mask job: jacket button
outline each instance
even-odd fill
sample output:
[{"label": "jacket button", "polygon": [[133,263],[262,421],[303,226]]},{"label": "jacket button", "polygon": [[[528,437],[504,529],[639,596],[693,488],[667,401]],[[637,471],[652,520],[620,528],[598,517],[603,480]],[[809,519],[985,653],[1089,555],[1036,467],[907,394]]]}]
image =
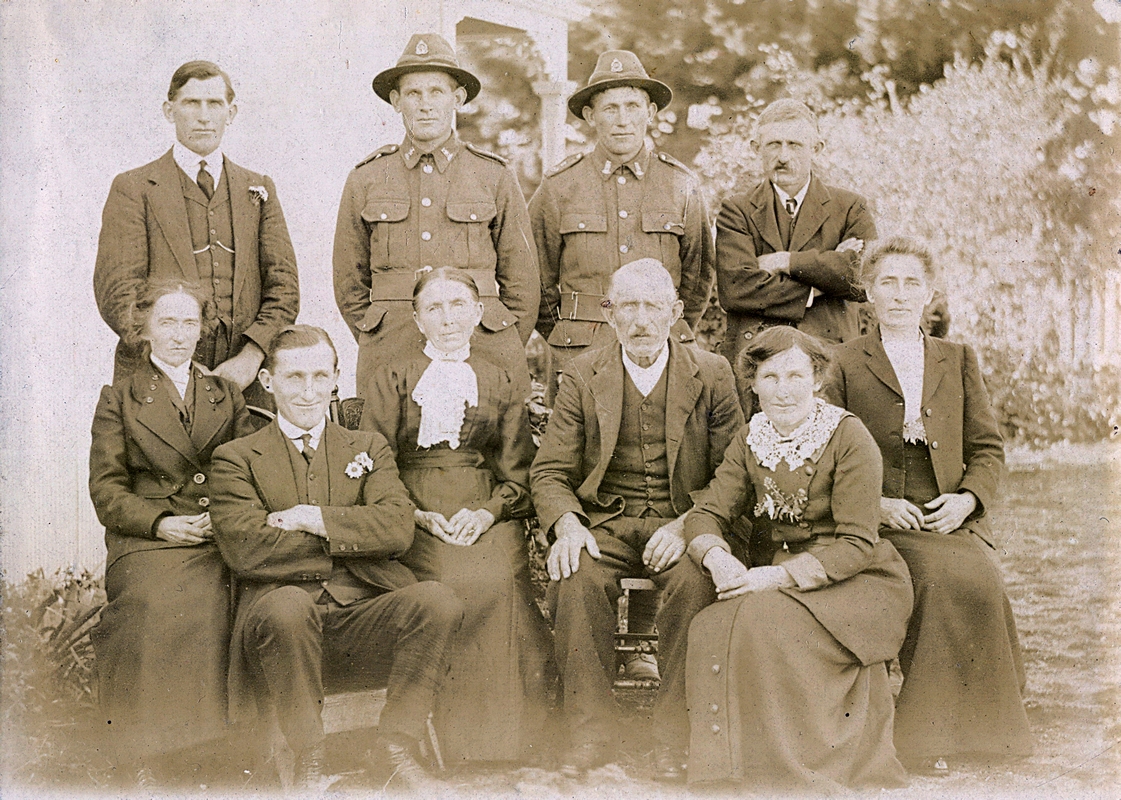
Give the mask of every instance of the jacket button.
[{"label": "jacket button", "polygon": [[203,484],[206,480],[206,475],[200,472],[195,474],[193,478],[195,484]]},{"label": "jacket button", "polygon": [[432,205],[432,201],[429,197],[425,197],[421,199],[421,205],[425,207],[429,207]]},{"label": "jacket button", "polygon": [[216,399],[212,397],[209,398],[209,403],[212,404],[216,404]]},{"label": "jacket button", "polygon": [[198,506],[205,508],[210,505],[210,499],[206,496],[198,498]]},{"label": "jacket button", "polygon": [[507,327],[509,323],[507,322],[509,321],[504,320],[502,323],[503,327]]},{"label": "jacket button", "polygon": [[618,214],[620,218],[624,219],[628,218],[628,212],[625,210],[620,210]]},{"label": "jacket button", "polygon": [[471,220],[474,221],[478,220],[477,219],[477,215],[473,213],[469,215]]},{"label": "jacket button", "polygon": [[583,222],[581,222],[577,224],[578,229],[584,229],[587,225]]},{"label": "jacket button", "polygon": [[[566,344],[571,344],[571,339],[570,337],[566,337],[565,340]],[[150,402],[150,397],[149,400]]]},{"label": "jacket button", "polygon": [[617,179],[617,183],[621,185],[625,184],[627,180],[625,176],[619,176]]},{"label": "jacket button", "polygon": [[750,331],[748,331],[744,333],[744,339],[747,340],[751,340],[753,337],[753,333]]},{"label": "jacket button", "polygon": [[715,674],[719,674],[720,670],[720,665],[716,664],[715,663],[712,667],[712,672]]},{"label": "jacket button", "polygon": [[419,237],[424,241],[430,241],[432,237],[431,232],[427,231],[423,231]]},{"label": "jacket button", "polygon": [[719,734],[721,729],[719,725],[714,724],[712,727],[712,732],[715,734]]},{"label": "jacket button", "polygon": [[716,714],[719,710],[719,706],[716,704],[712,704],[711,707],[711,712]]},{"label": "jacket button", "polygon": [[671,230],[671,224],[667,223],[663,225],[664,229],[664,230],[668,231]]},{"label": "jacket button", "polygon": [[388,215],[385,213],[381,213],[380,215],[380,219],[382,220],[386,220]]},{"label": "jacket button", "polygon": [[804,470],[806,475],[808,475],[812,476],[814,473],[814,468],[811,466],[807,465]]},{"label": "jacket button", "polygon": [[931,443],[931,449],[938,449],[938,445],[939,446],[937,441],[935,441]]},{"label": "jacket button", "polygon": [[624,244],[619,247],[619,251],[624,254],[626,254],[629,250],[629,249],[628,245]]},{"label": "jacket button", "polygon": [[212,386],[210,384],[206,384],[205,386],[205,390],[208,391],[208,392],[212,390]]},{"label": "jacket button", "polygon": [[681,334],[680,335],[680,339],[683,341],[685,341],[687,337],[687,335],[683,333]]},{"label": "jacket button", "polygon": [[925,413],[927,417],[931,417],[932,415],[932,409],[928,407],[925,411]]},{"label": "jacket button", "polygon": [[153,402],[153,398],[149,396],[145,400],[145,402],[149,404]]},{"label": "jacket button", "polygon": [[150,390],[154,391],[157,388],[155,383],[150,385]]}]

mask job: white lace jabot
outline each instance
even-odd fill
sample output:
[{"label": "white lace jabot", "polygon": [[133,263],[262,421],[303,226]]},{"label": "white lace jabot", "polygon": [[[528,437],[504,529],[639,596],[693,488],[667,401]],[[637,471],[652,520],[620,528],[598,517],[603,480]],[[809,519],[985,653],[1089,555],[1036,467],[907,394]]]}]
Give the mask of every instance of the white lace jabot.
[{"label": "white lace jabot", "polygon": [[753,454],[762,466],[772,471],[784,459],[791,470],[797,469],[808,460],[816,458],[828,443],[840,421],[848,412],[841,408],[826,403],[820,399],[816,399],[814,409],[807,420],[789,436],[781,435],[762,411],[754,415],[749,424],[749,431],[746,441]]},{"label": "white lace jabot", "polygon": [[417,443],[421,447],[430,447],[445,440],[453,450],[459,447],[466,407],[476,407],[478,403],[478,388],[476,374],[469,364],[465,363],[470,353],[470,345],[449,353],[442,352],[427,342],[423,351],[431,360],[412,393],[412,399],[421,407],[421,417]]}]

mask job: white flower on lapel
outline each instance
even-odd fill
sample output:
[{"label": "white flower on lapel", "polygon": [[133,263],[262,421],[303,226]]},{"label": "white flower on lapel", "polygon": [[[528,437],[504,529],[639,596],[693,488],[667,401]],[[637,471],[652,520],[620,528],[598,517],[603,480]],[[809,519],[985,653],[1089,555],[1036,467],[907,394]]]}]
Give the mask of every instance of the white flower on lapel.
[{"label": "white flower on lapel", "polygon": [[267,189],[263,186],[250,186],[248,189],[252,200],[254,204],[259,205],[263,202],[267,202],[269,197]]},{"label": "white flower on lapel", "polygon": [[347,465],[345,472],[348,477],[356,479],[361,478],[363,474],[373,471],[374,464],[367,452],[363,451],[356,455],[354,459]]}]

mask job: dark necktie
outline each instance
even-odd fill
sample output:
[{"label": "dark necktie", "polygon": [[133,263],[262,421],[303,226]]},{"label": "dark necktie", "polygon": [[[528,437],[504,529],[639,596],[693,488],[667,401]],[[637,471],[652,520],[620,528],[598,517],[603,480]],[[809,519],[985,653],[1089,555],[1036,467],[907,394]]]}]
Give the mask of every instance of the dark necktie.
[{"label": "dark necktie", "polygon": [[197,178],[197,182],[200,188],[206,196],[208,200],[213,197],[215,186],[213,177],[206,169],[207,164],[205,160],[201,160],[199,166],[199,170]]},{"label": "dark necktie", "polygon": [[315,455],[316,451],[311,444],[311,433],[305,433],[299,437],[302,443],[302,454],[306,462],[310,465]]},{"label": "dark necktie", "polygon": [[795,216],[797,209],[797,201],[791,197],[785,200],[785,209],[790,217],[789,228],[787,234],[787,240],[789,241],[792,237],[795,221]]}]

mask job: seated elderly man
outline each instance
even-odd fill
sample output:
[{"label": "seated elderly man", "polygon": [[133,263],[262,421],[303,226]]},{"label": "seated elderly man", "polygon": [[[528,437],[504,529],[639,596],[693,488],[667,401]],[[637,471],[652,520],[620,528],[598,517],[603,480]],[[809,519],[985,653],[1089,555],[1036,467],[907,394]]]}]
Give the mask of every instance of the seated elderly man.
[{"label": "seated elderly man", "polygon": [[603,311],[619,342],[579,355],[564,371],[550,422],[531,471],[531,491],[542,525],[555,539],[546,562],[551,582],[548,595],[555,627],[557,660],[563,682],[563,702],[571,743],[561,771],[573,778],[608,760],[615,719],[612,695],[614,607],[620,593],[619,578],[650,576],[664,593],[657,619],[662,682],[654,707],[656,780],[678,780],[684,777],[683,762],[688,730],[684,690],[685,651],[688,627],[695,614],[715,600],[712,584],[684,554],[683,516],[691,507],[690,493],[707,485],[743,419],[730,367],[724,358],[669,340],[670,328],[684,312],[671,276],[658,260],[643,259],[624,265],[612,275]]},{"label": "seated elderly man", "polygon": [[219,447],[213,456],[210,514],[220,552],[242,583],[232,637],[230,675],[231,717],[251,717],[257,708],[272,708],[295,756],[297,788],[319,789],[325,739],[322,718],[324,672],[389,690],[380,721],[378,747],[394,769],[393,780],[402,788],[431,788],[436,785],[416,760],[416,748],[446,669],[446,650],[462,622],[463,604],[448,587],[433,581],[419,582],[396,558],[412,544],[414,505],[398,477],[393,453],[380,433],[349,431],[325,419],[337,375],[337,354],[327,334],[318,328],[297,324],[281,331],[270,344],[259,375],[262,386],[275,397],[278,413],[275,421],[256,433]]}]

